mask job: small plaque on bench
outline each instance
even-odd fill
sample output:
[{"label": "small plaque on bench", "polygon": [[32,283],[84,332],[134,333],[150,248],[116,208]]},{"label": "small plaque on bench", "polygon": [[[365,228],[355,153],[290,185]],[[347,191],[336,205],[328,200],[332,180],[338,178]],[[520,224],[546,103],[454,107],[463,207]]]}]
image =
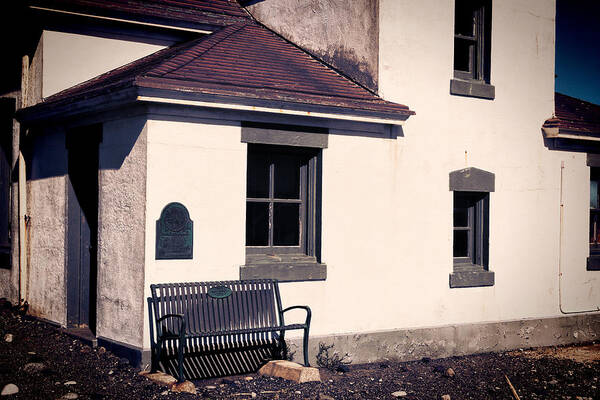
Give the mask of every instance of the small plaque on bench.
[{"label": "small plaque on bench", "polygon": [[230,296],[232,294],[232,290],[229,288],[225,286],[216,286],[218,287],[213,287],[209,289],[208,289],[207,293],[211,298],[220,299],[226,298]]},{"label": "small plaque on bench", "polygon": [[165,206],[161,213],[160,219],[156,223],[156,259],[193,259],[193,221],[190,219],[188,211],[184,205],[180,203],[174,202]]}]

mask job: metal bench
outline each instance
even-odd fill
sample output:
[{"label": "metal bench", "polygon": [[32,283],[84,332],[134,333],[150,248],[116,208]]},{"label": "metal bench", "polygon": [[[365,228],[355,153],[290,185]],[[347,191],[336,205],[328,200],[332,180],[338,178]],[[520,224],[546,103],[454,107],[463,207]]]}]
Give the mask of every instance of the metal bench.
[{"label": "metal bench", "polygon": [[[148,299],[150,326],[152,365],[152,371],[156,371],[162,352],[171,349],[172,353],[177,355],[177,372],[180,383],[184,380],[184,358],[187,352],[186,348],[194,347],[198,353],[226,351],[247,347],[269,341],[285,347],[284,335],[287,330],[304,330],[303,343],[304,364],[308,367],[308,339],[311,316],[311,309],[307,306],[294,306],[282,309],[279,289],[277,280],[247,280],[245,281],[223,281],[155,284],[151,284],[151,295]],[[294,309],[304,309],[307,313],[305,323],[285,325],[284,313]]]}]

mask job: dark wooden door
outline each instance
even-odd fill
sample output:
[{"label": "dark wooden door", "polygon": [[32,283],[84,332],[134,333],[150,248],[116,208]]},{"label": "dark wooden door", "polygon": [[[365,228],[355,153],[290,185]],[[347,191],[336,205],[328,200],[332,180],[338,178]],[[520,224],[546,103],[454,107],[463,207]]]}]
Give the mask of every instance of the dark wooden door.
[{"label": "dark wooden door", "polygon": [[98,142],[95,135],[80,131],[76,131],[67,137],[68,159],[68,222],[67,231],[68,251],[67,274],[67,321],[70,328],[88,328],[93,332],[95,331],[96,311],[97,250],[98,206]]}]

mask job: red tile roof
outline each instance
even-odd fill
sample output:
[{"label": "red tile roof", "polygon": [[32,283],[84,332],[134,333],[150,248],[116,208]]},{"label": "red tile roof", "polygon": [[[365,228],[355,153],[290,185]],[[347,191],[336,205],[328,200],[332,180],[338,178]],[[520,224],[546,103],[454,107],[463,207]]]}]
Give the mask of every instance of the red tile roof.
[{"label": "red tile roof", "polygon": [[595,136],[600,137],[600,105],[598,105],[559,93],[555,93],[555,116],[545,121],[543,128],[559,128],[559,133],[566,133],[574,135],[589,136]]},{"label": "red tile roof", "polygon": [[236,0],[28,0],[28,3],[32,6],[48,9],[89,14],[94,15],[140,21],[153,22],[160,22],[168,24],[189,26],[197,24],[204,25],[228,25],[250,17]]},{"label": "red tile roof", "polygon": [[187,99],[259,106],[268,104],[273,108],[293,109],[305,111],[318,107],[327,108],[329,112],[393,119],[404,119],[414,113],[406,106],[386,101],[347,78],[339,74],[310,55],[267,29],[251,21],[247,21],[226,27],[215,33],[172,48],[165,49],[47,98],[39,105],[31,107],[32,111],[37,107],[51,107],[65,102],[70,103],[83,99],[129,87],[133,87],[141,91],[145,89],[160,93],[160,97],[177,98],[183,96]]}]

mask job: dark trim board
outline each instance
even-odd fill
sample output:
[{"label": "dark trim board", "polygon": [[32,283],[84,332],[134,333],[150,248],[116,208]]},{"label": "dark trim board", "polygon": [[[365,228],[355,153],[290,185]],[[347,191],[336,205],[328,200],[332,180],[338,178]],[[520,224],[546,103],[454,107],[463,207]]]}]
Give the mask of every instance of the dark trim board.
[{"label": "dark trim board", "polygon": [[97,341],[98,341],[98,345],[103,347],[117,356],[128,360],[131,365],[135,368],[142,368],[150,363],[151,355],[150,350],[144,350],[141,348],[117,341],[100,336],[98,336]]},{"label": "dark trim board", "polygon": [[456,79],[452,79],[450,82],[450,94],[469,97],[473,97],[491,100],[495,100],[495,87],[482,81],[477,81],[473,80],[471,81]]}]

